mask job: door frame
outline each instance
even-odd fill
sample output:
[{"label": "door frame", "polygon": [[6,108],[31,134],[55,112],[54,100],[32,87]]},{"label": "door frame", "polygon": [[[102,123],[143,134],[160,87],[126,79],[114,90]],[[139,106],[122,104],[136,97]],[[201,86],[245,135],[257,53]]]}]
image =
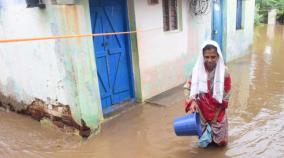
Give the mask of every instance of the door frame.
[{"label": "door frame", "polygon": [[[224,37],[225,31],[224,23],[225,17],[224,19],[225,4],[225,0],[220,0],[221,18],[220,16],[221,22],[221,30],[220,34],[221,39],[221,43],[219,43],[220,48],[222,52],[224,60],[226,59],[226,54],[224,50],[225,42],[224,38],[225,36]],[[214,10],[214,4],[216,0],[212,0],[211,5],[212,5],[211,10],[212,8],[212,13],[211,20],[212,18],[211,27],[212,32],[211,34],[211,38],[213,41],[214,37],[214,15],[215,17]]]},{"label": "door frame", "polygon": [[[134,67],[132,58],[132,49],[131,38],[131,34],[128,34],[127,36],[126,47],[128,55],[127,54],[128,61],[127,59],[129,65],[129,69],[130,81],[131,94],[132,96],[130,100],[128,101],[134,102],[136,97],[135,91],[134,80],[135,82],[133,67]],[[128,0],[124,0],[124,14],[126,22],[126,31],[130,31],[130,22],[129,15],[128,4]]]},{"label": "door frame", "polygon": [[[130,99],[123,102],[122,101],[122,105],[124,102],[134,102],[136,98],[135,92],[134,79],[133,67],[132,52],[132,46],[131,37],[128,33],[125,38],[126,38],[125,43],[125,48],[127,61],[128,67],[129,81],[130,95]],[[126,26],[126,30],[123,31],[129,31],[130,29],[129,17],[128,8],[128,0],[122,0],[123,2],[122,6],[123,8],[123,17],[125,22],[124,23]],[[111,106],[105,109],[102,108],[102,111],[104,115],[106,115],[118,109],[118,107],[116,106],[120,105],[120,103],[118,104],[111,104]],[[94,44],[93,46],[94,61],[96,65],[97,68],[96,53],[96,49]],[[90,11],[91,13],[91,4],[90,6],[92,0],[88,0],[89,4]],[[90,19],[92,25],[92,20],[93,20],[91,15],[90,13]],[[94,35],[93,29],[91,24],[91,31]],[[101,95],[99,92],[99,97],[101,101]],[[93,44],[94,43],[94,39],[92,39]],[[94,73],[98,73],[97,71]],[[100,106],[102,107],[102,103]],[[96,82],[99,83],[99,81]]]}]

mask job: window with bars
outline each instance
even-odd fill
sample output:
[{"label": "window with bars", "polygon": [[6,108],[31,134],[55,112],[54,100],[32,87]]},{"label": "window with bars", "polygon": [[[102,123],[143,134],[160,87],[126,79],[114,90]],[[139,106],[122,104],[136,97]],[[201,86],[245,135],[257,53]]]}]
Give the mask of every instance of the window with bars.
[{"label": "window with bars", "polygon": [[237,30],[242,29],[242,15],[243,17],[242,12],[242,6],[243,8],[242,0],[237,0],[237,7],[236,12],[237,10],[236,15],[236,28]]},{"label": "window with bars", "polygon": [[45,8],[45,4],[44,4],[43,0],[26,0],[27,6],[27,8],[39,7],[40,8]]},{"label": "window with bars", "polygon": [[163,9],[163,23],[164,31],[169,31],[178,30],[178,7],[177,0],[164,0],[162,1]]},{"label": "window with bars", "polygon": [[154,4],[158,4],[159,2],[159,0],[148,0],[148,3],[152,5]]}]

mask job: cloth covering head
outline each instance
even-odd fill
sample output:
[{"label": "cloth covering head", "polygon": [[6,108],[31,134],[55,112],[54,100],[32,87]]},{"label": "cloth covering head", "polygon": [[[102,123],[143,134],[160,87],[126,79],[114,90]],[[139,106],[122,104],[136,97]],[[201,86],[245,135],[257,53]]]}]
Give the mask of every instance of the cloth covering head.
[{"label": "cloth covering head", "polygon": [[209,41],[205,41],[201,46],[198,59],[193,69],[192,76],[190,92],[190,97],[196,98],[195,97],[195,95],[201,93],[208,93],[207,79],[208,77],[205,67],[205,63],[203,55],[203,48],[207,45],[212,45],[216,47],[219,58],[216,65],[215,69],[214,82],[213,93],[213,97],[220,103],[222,103],[224,87],[224,82],[225,68],[224,61],[221,50],[217,42],[210,40]]}]

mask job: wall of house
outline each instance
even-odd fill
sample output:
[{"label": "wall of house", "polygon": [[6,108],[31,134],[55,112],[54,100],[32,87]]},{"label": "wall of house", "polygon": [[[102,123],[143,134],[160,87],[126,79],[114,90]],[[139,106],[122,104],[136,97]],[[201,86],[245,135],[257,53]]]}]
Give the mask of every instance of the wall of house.
[{"label": "wall of house", "polygon": [[[81,118],[93,129],[97,129],[103,116],[102,115],[99,90],[95,63],[94,58],[92,38],[63,39],[10,43],[0,43],[0,102],[7,104],[12,104],[16,110],[26,109],[31,104],[38,100],[46,105],[47,111],[52,111],[52,105],[66,105],[70,107],[72,116],[78,124],[82,124]],[[136,98],[142,101],[181,84],[187,79],[197,59],[201,42],[211,38],[211,6],[204,15],[194,15],[187,0],[178,0],[180,9],[179,20],[179,31],[163,32],[163,16],[162,1],[155,5],[150,5],[147,0],[128,0],[131,30],[140,31],[135,35],[131,34],[132,44],[132,54],[134,71]],[[86,34],[92,33],[91,29],[88,0],[82,0],[76,5],[47,5],[45,9],[33,8],[27,8],[24,0],[0,0],[0,39],[22,38],[48,36],[61,35]],[[244,1],[243,30],[235,30],[236,22],[236,7],[236,0],[232,1],[225,1],[224,43],[227,60],[232,60],[246,53],[248,48],[252,41],[253,27],[254,1]]]},{"label": "wall of house", "polygon": [[[91,37],[84,38],[64,39],[8,43],[0,43],[0,90],[2,103],[7,104],[12,104],[16,110],[22,110],[26,108],[37,99],[41,100],[47,106],[47,110],[50,110],[57,105],[65,105],[70,107],[73,119],[79,124],[82,124],[81,118],[91,129],[97,129],[102,118],[102,113],[100,103],[100,98],[97,80],[96,67],[94,60],[93,46]],[[24,0],[0,0],[0,39],[11,39],[61,35],[88,34],[92,32],[91,29],[88,0],[82,0],[78,5],[47,5],[45,9],[33,8],[26,8],[26,4]]]},{"label": "wall of house", "polygon": [[200,16],[196,16],[192,14],[188,6],[188,0],[178,0],[181,9],[179,17],[180,23],[180,30],[171,32],[163,32],[163,16],[162,1],[155,5],[149,5],[148,0],[134,0],[135,20],[136,28],[139,32],[137,34],[138,55],[139,65],[141,84],[142,100],[144,100],[179,85],[185,81],[189,74],[196,60],[201,41],[211,38],[211,14],[209,11],[206,15]]},{"label": "wall of house", "polygon": [[243,23],[242,24],[243,28],[239,30],[236,30],[236,16],[237,0],[230,0],[225,1],[226,8],[225,13],[225,24],[226,33],[224,42],[226,46],[225,45],[226,56],[226,60],[229,61],[233,60],[246,54],[249,53],[249,48],[253,41],[254,23],[254,10],[255,0],[243,1],[243,10],[242,8],[243,14],[242,19]]}]

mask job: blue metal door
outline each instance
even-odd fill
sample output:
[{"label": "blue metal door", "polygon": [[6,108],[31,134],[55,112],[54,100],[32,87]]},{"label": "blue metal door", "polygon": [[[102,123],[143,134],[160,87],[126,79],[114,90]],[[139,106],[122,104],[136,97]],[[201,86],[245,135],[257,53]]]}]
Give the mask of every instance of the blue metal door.
[{"label": "blue metal door", "polygon": [[[132,78],[131,63],[129,51],[129,35],[112,35],[108,36],[98,36],[93,38],[93,41],[95,49],[95,55],[96,59],[97,71],[99,82],[99,86],[102,106],[103,110],[105,110],[113,105],[126,101],[133,98]],[[126,0],[90,0],[90,6],[92,29],[94,34],[99,33],[124,32],[128,30],[126,8]]]},{"label": "blue metal door", "polygon": [[222,39],[223,34],[223,30],[222,13],[222,0],[213,0],[212,15],[212,39],[218,43],[220,45],[221,49],[223,48]]}]

